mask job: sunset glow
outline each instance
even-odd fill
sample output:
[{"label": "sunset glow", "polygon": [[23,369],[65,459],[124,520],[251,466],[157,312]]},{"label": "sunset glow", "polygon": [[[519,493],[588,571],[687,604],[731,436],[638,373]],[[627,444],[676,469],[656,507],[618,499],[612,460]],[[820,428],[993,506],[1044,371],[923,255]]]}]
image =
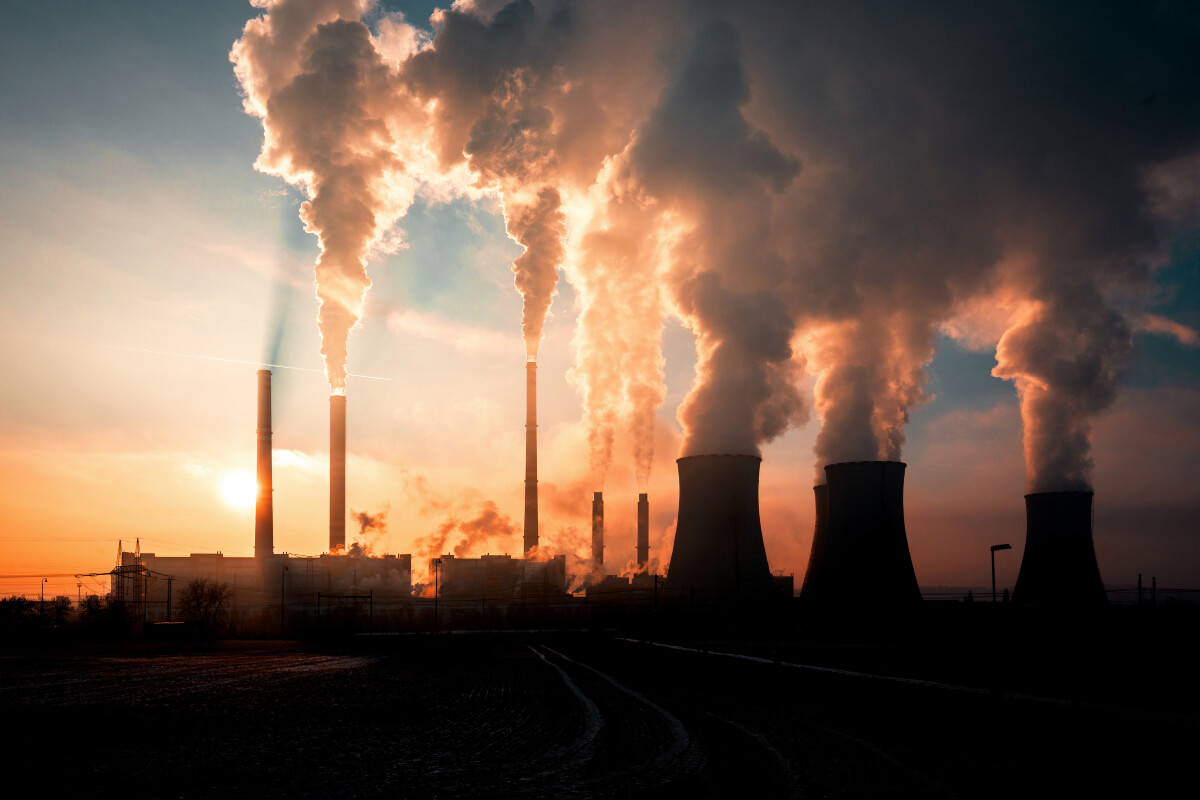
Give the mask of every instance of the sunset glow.
[{"label": "sunset glow", "polygon": [[254,506],[257,492],[257,484],[253,474],[246,471],[235,471],[225,475],[220,484],[220,494],[225,503],[235,508],[248,508]]}]

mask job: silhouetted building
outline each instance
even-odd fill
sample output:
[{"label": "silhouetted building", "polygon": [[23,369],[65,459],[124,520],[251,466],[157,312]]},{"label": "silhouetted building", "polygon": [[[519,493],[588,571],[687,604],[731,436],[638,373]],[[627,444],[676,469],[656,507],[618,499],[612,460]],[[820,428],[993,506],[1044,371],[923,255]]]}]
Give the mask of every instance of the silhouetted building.
[{"label": "silhouetted building", "polygon": [[[440,556],[441,563],[438,568],[438,595],[445,598],[508,600],[524,598],[557,597],[566,593],[567,586],[565,554],[547,560],[537,561],[503,555],[485,555],[478,558],[460,558],[448,554]],[[429,576],[434,575],[434,565],[431,559]]]}]

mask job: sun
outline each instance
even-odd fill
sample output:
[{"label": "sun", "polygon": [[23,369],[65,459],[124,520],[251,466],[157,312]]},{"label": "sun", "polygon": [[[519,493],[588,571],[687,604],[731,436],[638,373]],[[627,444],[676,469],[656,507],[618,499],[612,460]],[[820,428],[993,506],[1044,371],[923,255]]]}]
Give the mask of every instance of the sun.
[{"label": "sun", "polygon": [[255,504],[257,489],[255,475],[245,471],[234,471],[226,474],[222,480],[220,488],[222,497],[228,505],[237,508],[249,508]]}]

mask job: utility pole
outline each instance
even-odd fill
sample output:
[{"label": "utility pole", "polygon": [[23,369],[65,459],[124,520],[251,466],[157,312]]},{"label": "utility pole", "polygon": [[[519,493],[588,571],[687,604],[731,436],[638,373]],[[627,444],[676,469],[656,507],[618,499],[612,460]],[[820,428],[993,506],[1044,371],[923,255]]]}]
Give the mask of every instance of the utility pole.
[{"label": "utility pole", "polygon": [[435,558],[433,561],[434,575],[435,579],[434,630],[435,636],[438,632],[438,596],[439,592],[438,573],[438,569],[442,562],[441,558]]},{"label": "utility pole", "polygon": [[282,639],[285,635],[286,592],[286,576],[288,569],[286,564],[282,566],[281,577],[281,607],[280,611],[281,623],[280,634]]},{"label": "utility pole", "polygon": [[172,622],[172,602],[173,576],[168,576],[166,579],[167,583],[166,604],[166,622]]}]

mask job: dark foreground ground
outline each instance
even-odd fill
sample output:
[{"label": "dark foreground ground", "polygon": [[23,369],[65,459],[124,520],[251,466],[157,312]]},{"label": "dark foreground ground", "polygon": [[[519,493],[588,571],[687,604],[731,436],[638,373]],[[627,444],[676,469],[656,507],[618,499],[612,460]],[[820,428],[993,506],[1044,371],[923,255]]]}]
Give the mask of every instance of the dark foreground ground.
[{"label": "dark foreground ground", "polygon": [[[72,795],[181,798],[338,797],[554,797],[1109,797],[1190,793],[1199,727],[1191,703],[1130,705],[1127,694],[1084,698],[1024,695],[977,686],[953,688],[942,674],[925,683],[848,674],[872,665],[869,652],[856,649],[840,672],[798,668],[803,651],[730,642],[673,640],[683,650],[609,633],[515,634],[373,637],[321,648],[294,643],[222,643],[204,646],[129,645],[18,653],[0,657],[0,708],[9,737],[3,756],[5,776],[28,775],[38,797]],[[750,654],[759,660],[726,656],[717,652]]]}]

